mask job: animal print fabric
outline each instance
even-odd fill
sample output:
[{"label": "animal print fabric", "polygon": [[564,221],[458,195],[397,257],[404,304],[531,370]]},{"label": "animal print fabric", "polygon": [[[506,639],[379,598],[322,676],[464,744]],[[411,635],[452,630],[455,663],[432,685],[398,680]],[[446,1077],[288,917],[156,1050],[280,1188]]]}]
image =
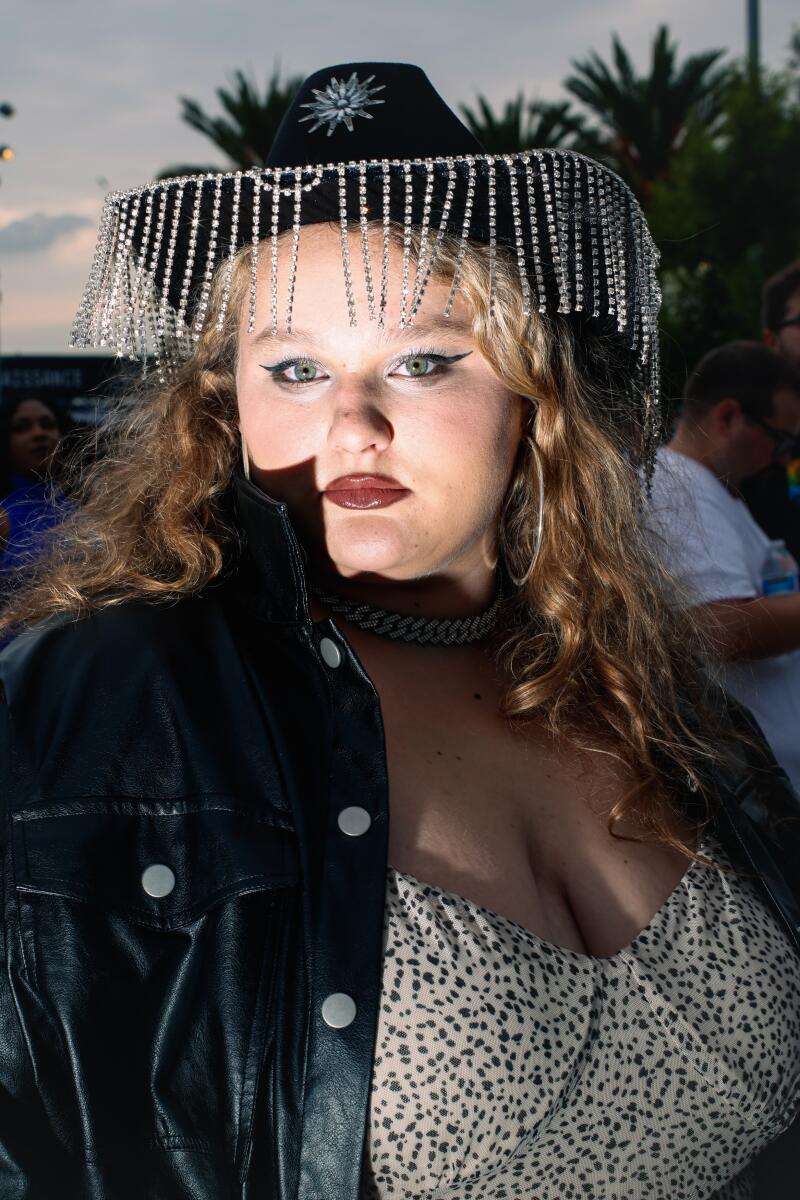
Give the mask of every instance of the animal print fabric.
[{"label": "animal print fabric", "polygon": [[[762,1148],[788,1126],[800,1107],[800,958],[753,881],[693,862],[672,894],[634,941],[609,958],[592,957],[550,944],[511,919],[389,867],[387,875],[382,989],[362,1177],[363,1200],[746,1200],[751,1194],[748,1166]],[[721,844],[707,837],[702,849],[719,863],[727,862]]]}]

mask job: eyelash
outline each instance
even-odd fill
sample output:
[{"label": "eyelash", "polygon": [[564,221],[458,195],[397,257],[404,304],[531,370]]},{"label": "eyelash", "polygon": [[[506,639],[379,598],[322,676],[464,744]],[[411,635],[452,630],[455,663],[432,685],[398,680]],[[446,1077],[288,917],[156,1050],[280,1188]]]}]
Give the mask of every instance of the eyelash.
[{"label": "eyelash", "polygon": [[[418,380],[429,380],[441,375],[456,361],[466,356],[458,355],[448,356],[420,349],[411,351],[393,362],[392,370],[398,366],[415,358],[423,358],[431,361],[434,365],[434,370],[421,376],[408,376],[402,377]],[[318,366],[313,359],[304,357],[285,360],[271,366],[261,364],[276,383],[282,386],[287,386],[291,388],[302,388],[320,381],[316,379],[307,381],[286,379],[281,376],[282,372],[299,363],[308,362]]]}]

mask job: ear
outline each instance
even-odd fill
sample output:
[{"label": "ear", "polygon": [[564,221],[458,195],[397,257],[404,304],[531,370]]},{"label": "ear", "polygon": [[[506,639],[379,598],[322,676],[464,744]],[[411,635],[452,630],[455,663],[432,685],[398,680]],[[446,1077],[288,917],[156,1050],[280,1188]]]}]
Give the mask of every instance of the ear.
[{"label": "ear", "polygon": [[742,416],[742,411],[739,401],[733,397],[726,397],[719,401],[711,410],[712,423],[720,432],[729,433],[733,427]]},{"label": "ear", "polygon": [[776,331],[769,329],[764,329],[762,332],[762,341],[764,345],[771,349],[775,349],[778,342],[778,335]]},{"label": "ear", "polygon": [[520,435],[520,442],[524,441],[526,437],[534,436],[536,417],[538,406],[538,401],[531,397],[521,394],[516,394],[516,414]]}]

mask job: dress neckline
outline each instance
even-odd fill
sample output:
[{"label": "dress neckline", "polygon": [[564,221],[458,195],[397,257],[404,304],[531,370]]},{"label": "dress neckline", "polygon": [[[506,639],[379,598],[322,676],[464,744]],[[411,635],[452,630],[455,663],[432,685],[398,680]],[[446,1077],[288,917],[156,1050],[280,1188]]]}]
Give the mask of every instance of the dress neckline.
[{"label": "dress neckline", "polygon": [[[588,964],[607,964],[625,960],[634,952],[642,940],[650,937],[669,915],[685,891],[694,881],[697,870],[709,870],[695,859],[690,862],[673,889],[645,926],[624,946],[610,955],[591,955],[548,941],[513,919],[505,916],[458,893],[421,880],[407,872],[388,866],[387,872],[406,881],[424,892],[437,895],[456,904],[471,913],[480,915],[494,924],[510,928],[525,941],[550,954],[562,956]],[[700,841],[696,849],[697,854],[708,855],[710,838],[706,835]],[[718,852],[716,844],[713,851]]]}]

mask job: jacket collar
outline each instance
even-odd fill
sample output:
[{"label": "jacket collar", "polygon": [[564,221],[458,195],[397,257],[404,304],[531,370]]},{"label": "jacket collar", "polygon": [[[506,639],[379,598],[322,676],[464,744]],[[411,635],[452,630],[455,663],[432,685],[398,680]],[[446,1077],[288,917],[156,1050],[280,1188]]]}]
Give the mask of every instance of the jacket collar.
[{"label": "jacket collar", "polygon": [[305,555],[291,524],[286,505],[271,498],[237,470],[234,474],[231,486],[234,523],[244,544],[244,552],[236,570],[237,583],[263,619],[277,623],[311,624],[304,567]]}]

